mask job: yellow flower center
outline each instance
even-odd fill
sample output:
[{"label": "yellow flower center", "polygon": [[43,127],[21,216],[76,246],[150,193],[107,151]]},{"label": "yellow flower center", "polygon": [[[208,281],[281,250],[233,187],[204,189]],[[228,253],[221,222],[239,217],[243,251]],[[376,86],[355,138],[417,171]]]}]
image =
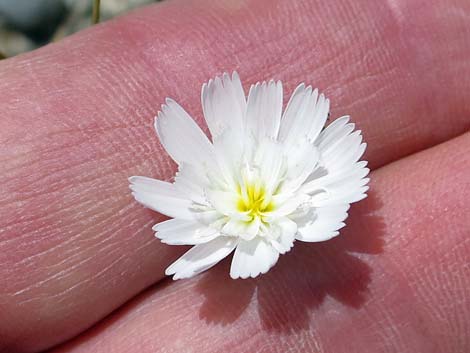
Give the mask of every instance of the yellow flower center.
[{"label": "yellow flower center", "polygon": [[256,217],[260,217],[263,222],[263,218],[266,213],[273,211],[275,206],[271,195],[267,193],[265,187],[258,183],[251,183],[246,185],[238,187],[238,191],[239,197],[237,204],[237,208],[239,212],[246,213],[252,220]]}]

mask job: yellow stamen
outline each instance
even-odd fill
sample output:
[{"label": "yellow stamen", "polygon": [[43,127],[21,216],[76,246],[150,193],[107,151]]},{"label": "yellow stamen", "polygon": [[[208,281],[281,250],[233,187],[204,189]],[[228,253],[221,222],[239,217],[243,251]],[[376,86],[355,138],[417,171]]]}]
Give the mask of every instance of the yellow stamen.
[{"label": "yellow stamen", "polygon": [[252,183],[239,187],[239,198],[237,204],[237,209],[241,212],[246,213],[253,219],[256,217],[260,217],[262,221],[264,214],[273,210],[275,206],[270,195],[267,194],[265,187],[258,183]]}]

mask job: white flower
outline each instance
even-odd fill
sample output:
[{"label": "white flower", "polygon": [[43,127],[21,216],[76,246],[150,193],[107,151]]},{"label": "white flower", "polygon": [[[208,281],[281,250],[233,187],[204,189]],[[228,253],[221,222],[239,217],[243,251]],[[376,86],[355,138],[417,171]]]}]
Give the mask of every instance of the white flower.
[{"label": "white flower", "polygon": [[179,167],[173,183],[137,176],[129,178],[135,199],[145,206],[172,218],[152,227],[163,243],[174,245],[195,245],[165,270],[175,279],[188,278],[208,269],[234,251],[230,272],[232,278],[254,277],[266,272],[277,262],[279,255],[290,251],[295,240],[311,242],[325,241],[337,235],[344,224],[350,204],[366,197],[369,170],[365,161],[358,161],[363,154],[366,146],[359,131],[355,131],[347,116],[338,119],[323,129],[329,113],[329,100],[315,90],[302,84],[295,89],[286,108],[282,114],[283,94],[281,81],[251,85],[247,100],[237,73],[231,76],[225,74],[210,81],[202,86],[202,101],[204,116],[212,136],[212,143],[182,107],[169,98],[155,119],[155,127],[161,143]]}]

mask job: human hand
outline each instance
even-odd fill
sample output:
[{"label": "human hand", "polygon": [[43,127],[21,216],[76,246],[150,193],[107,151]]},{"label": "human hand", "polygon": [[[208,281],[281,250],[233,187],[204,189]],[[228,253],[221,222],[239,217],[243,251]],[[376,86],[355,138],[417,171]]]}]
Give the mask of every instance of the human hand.
[{"label": "human hand", "polygon": [[[470,6],[464,0],[403,1],[374,2],[368,1],[207,1],[175,0],[156,5],[82,32],[58,43],[19,57],[0,62],[1,151],[0,226],[0,352],[35,352],[76,338],[54,350],[58,352],[255,352],[463,352],[470,348],[467,318],[470,312],[469,287],[468,201],[469,197],[470,100],[469,25]],[[301,81],[321,88],[331,100],[333,119],[347,113],[363,132],[368,146],[365,158],[372,169],[370,197],[355,205],[340,236],[326,243],[299,244],[268,273],[254,280],[230,280],[226,262],[193,279],[175,282],[164,278],[164,268],[185,249],[166,246],[154,238],[151,226],[164,218],[136,204],[129,193],[127,177],[138,174],[164,179],[173,175],[175,166],[160,146],[152,128],[153,117],[166,96],[174,97],[202,126],[202,114],[199,102],[200,84],[216,74],[237,69],[245,84],[272,78],[282,80],[288,93]]]}]

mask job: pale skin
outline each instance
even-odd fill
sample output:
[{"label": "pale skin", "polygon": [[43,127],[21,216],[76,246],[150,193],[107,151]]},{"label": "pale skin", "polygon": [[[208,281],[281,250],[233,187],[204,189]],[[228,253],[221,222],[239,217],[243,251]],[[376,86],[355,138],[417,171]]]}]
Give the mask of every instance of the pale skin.
[{"label": "pale skin", "polygon": [[[470,350],[470,256],[468,207],[470,196],[470,98],[470,3],[464,0],[316,1],[168,1],[108,22],[31,53],[0,62],[0,172],[2,183],[0,190],[0,352],[35,352],[56,346],[55,352],[286,352],[464,352]],[[255,280],[230,280],[228,260],[197,278],[175,282],[165,278],[163,269],[186,249],[162,244],[152,235],[151,226],[165,218],[136,204],[128,189],[127,176],[142,175],[169,180],[176,168],[160,146],[152,128],[153,118],[167,95],[183,105],[205,130],[199,99],[200,85],[212,76],[237,69],[247,90],[250,83],[271,78],[283,80],[286,97],[300,81],[322,88],[332,101],[332,119],[348,113],[363,132],[369,147],[365,157],[372,167],[370,197],[354,206],[341,236],[325,243],[299,243],[267,274]]]}]

